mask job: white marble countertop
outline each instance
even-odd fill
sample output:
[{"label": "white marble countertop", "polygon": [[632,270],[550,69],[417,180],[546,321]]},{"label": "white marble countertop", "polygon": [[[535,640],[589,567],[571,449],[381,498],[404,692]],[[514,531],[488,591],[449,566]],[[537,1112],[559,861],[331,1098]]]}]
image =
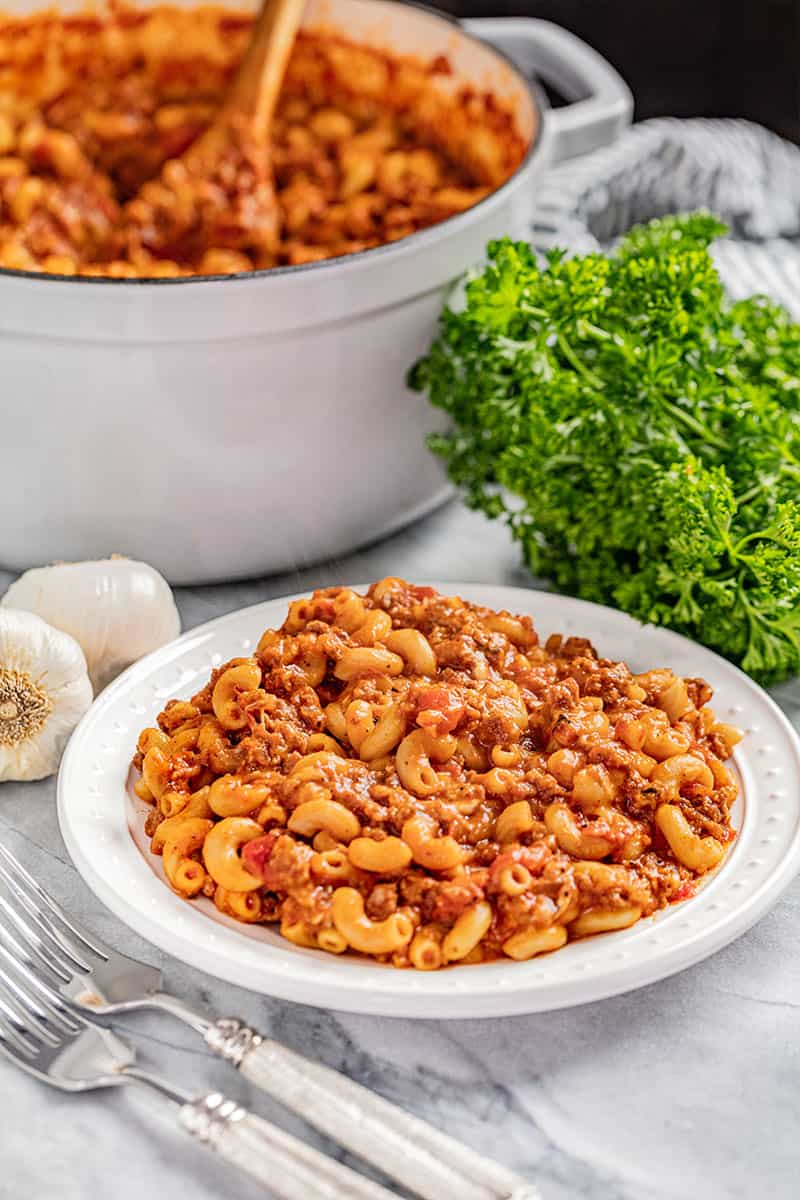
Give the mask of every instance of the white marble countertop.
[{"label": "white marble countertop", "polygon": [[[706,1200],[788,1200],[798,1196],[800,1160],[800,880],[753,930],[708,961],[661,983],[620,997],[562,1012],[501,1020],[438,1022],[374,1019],[334,1013],[263,998],[223,984],[162,955],[112,917],[84,886],[66,856],[56,820],[54,782],[0,785],[0,836],[65,905],[115,947],[162,965],[167,987],[222,1014],[239,1015],[292,1046],[348,1074],[537,1181],[546,1200],[672,1200],[698,1194]],[[174,1128],[170,1108],[135,1089],[73,1098],[55,1093],[0,1060],[0,1200],[141,1200],[144,1195],[166,1200],[254,1200],[265,1193],[225,1168]],[[262,599],[316,586],[400,574],[410,577],[530,584],[504,531],[452,504],[414,528],[346,559],[278,578],[233,585],[181,590],[178,597],[185,628]],[[307,1137],[307,1130],[247,1086],[232,1070],[209,1056],[188,1031],[168,1020],[129,1018],[116,1027],[137,1039],[142,1061],[196,1091],[217,1087]],[[773,693],[792,719],[800,726],[800,684],[794,682]],[[0,594],[10,579],[0,571]]]}]

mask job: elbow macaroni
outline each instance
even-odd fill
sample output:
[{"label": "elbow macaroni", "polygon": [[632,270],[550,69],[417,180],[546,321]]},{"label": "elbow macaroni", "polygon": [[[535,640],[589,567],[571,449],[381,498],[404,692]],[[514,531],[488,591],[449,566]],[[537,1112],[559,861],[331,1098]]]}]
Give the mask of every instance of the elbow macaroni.
[{"label": "elbow macaroni", "polygon": [[196,895],[202,888],[205,882],[205,872],[201,863],[195,860],[193,856],[204,847],[207,838],[213,827],[212,822],[199,818],[190,818],[180,821],[168,834],[164,840],[162,852],[164,872],[172,887],[181,894],[190,897]]},{"label": "elbow macaroni", "polygon": [[396,752],[396,769],[402,785],[419,796],[431,795],[439,788],[439,778],[431,762],[431,757],[443,762],[452,757],[456,747],[456,740],[450,736],[435,737],[423,729],[417,729],[402,740]]},{"label": "elbow macaroni", "polygon": [[524,799],[513,803],[499,814],[496,821],[495,834],[498,842],[503,843],[516,842],[533,827],[534,819],[530,803]]},{"label": "elbow macaroni", "polygon": [[265,806],[270,793],[268,785],[262,782],[247,780],[235,775],[227,774],[215,780],[209,787],[208,802],[211,809],[218,817],[248,816]]},{"label": "elbow macaroni", "polygon": [[310,839],[319,832],[325,831],[338,842],[350,843],[360,832],[360,824],[356,816],[342,804],[332,799],[312,799],[300,804],[291,815],[288,822],[288,829]]},{"label": "elbow macaroni", "polygon": [[718,866],[724,854],[724,848],[720,841],[710,836],[700,836],[693,831],[681,809],[673,804],[661,804],[656,812],[656,823],[668,842],[672,852],[681,864],[693,871],[702,874]]},{"label": "elbow macaroni", "polygon": [[239,702],[243,693],[252,691],[258,688],[261,682],[261,669],[255,660],[242,660],[223,672],[214,687],[212,694],[212,706],[214,714],[222,727],[227,730],[237,730],[245,728],[247,724],[247,717]]},{"label": "elbow macaroni", "polygon": [[349,860],[358,869],[378,874],[395,874],[406,869],[412,861],[412,851],[407,842],[398,837],[390,836],[380,841],[357,836],[350,844],[347,851]]},{"label": "elbow macaroni", "polygon": [[[148,809],[147,828],[171,888],[190,901],[206,895],[221,913],[245,923],[276,922],[284,938],[305,950],[373,955],[400,967],[435,970],[502,957],[522,961],[557,950],[569,940],[625,928],[691,891],[691,884],[724,861],[736,784],[724,762],[738,741],[738,731],[720,724],[705,702],[707,686],[660,669],[634,677],[619,663],[609,676],[586,643],[571,647],[556,639],[541,648],[529,623],[389,578],[360,596],[348,589],[330,589],[293,604],[283,629],[265,632],[254,656],[225,663],[191,701],[174,702],[137,739],[135,793]],[[282,680],[274,696],[264,681]]]},{"label": "elbow macaroni", "polygon": [[396,630],[384,637],[383,642],[387,649],[400,656],[405,662],[407,668],[411,673],[422,676],[432,676],[436,674],[437,666],[435,655],[427,639],[419,630],[408,628]]},{"label": "elbow macaroni", "polygon": [[256,822],[246,817],[227,817],[218,822],[208,831],[203,844],[203,856],[207,872],[216,883],[231,892],[244,892],[254,890],[261,886],[261,881],[242,864],[239,853],[242,846],[263,834],[263,828]]},{"label": "elbow macaroni", "polygon": [[442,954],[445,961],[449,962],[463,960],[478,946],[492,923],[493,913],[491,905],[485,901],[479,901],[463,912],[442,941]]},{"label": "elbow macaroni", "polygon": [[363,897],[356,889],[348,887],[340,887],[334,892],[332,900],[332,914],[335,927],[347,944],[360,952],[375,956],[389,955],[407,945],[413,935],[413,925],[409,916],[403,913],[394,913],[381,921],[371,921],[365,914]]},{"label": "elbow macaroni", "polygon": [[464,853],[458,842],[451,836],[438,836],[435,831],[436,827],[435,823],[427,814],[420,813],[405,822],[402,827],[402,839],[408,846],[414,861],[431,871],[446,871],[460,866],[464,859]]}]

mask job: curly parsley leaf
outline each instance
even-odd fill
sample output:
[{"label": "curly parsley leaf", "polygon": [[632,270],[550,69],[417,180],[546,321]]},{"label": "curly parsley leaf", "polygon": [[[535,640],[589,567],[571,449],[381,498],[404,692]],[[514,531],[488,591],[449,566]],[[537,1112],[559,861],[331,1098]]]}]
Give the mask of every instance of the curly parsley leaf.
[{"label": "curly parsley leaf", "polygon": [[726,229],[708,212],[665,218],[632,230],[610,257],[598,254],[569,258],[555,250],[541,262],[527,243],[491,242],[486,270],[466,284],[464,307],[444,310],[439,336],[411,373],[411,383],[451,416],[452,431],[430,441],[472,506],[507,522],[530,568],[563,590],[620,607],[644,621],[670,626],[715,648],[765,683],[800,671],[800,329],[784,311],[760,296],[728,305],[708,245]]}]

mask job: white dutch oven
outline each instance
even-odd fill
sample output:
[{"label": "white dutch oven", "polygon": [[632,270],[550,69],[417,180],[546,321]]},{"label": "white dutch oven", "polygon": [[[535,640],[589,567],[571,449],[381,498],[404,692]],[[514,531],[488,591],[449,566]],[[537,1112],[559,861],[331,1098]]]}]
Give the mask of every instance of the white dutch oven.
[{"label": "white dutch oven", "polygon": [[[340,28],[351,38],[426,57],[446,53],[456,72],[448,87],[471,81],[509,98],[532,148],[509,182],[475,208],[398,243],[330,262],[235,277],[162,281],[61,280],[0,270],[0,341],[3,421],[0,436],[0,563],[13,570],[55,559],[81,559],[119,552],[151,562],[174,583],[196,583],[275,571],[347,551],[424,513],[445,498],[447,486],[424,441],[440,420],[423,398],[405,389],[405,372],[431,341],[447,285],[482,256],[488,238],[524,233],[533,211],[537,181],[549,163],[612,140],[630,118],[631,95],[612,67],[575,37],[545,21],[489,18],[456,24],[423,8],[382,0],[312,0],[306,24]],[[508,59],[553,84],[574,103],[554,111]]]}]

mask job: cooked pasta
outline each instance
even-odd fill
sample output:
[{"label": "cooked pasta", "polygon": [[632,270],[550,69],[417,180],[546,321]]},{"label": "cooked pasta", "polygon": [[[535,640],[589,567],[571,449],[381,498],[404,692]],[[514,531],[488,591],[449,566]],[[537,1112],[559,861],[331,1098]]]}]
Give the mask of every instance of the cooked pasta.
[{"label": "cooked pasta", "polygon": [[510,112],[492,93],[443,87],[451,67],[445,57],[426,63],[353,43],[332,33],[302,32],[296,44],[267,146],[254,143],[246,127],[233,127],[230,143],[209,180],[179,159],[213,117],[247,44],[253,15],[210,7],[137,10],[114,6],[105,15],[60,16],[52,12],[0,21],[0,267],[67,275],[99,275],[118,278],[224,274],[318,261],[393,242],[472,206],[513,174],[527,148]]},{"label": "cooked pasta", "polygon": [[[625,664],[600,658],[586,639],[554,636],[541,646],[532,622],[390,578],[375,584],[362,597],[344,588],[326,588],[293,605],[282,628],[264,633],[254,656],[225,662],[190,701],[172,700],[138,740],[134,762],[146,783],[136,794],[151,805],[146,828],[172,887],[185,898],[211,897],[222,912],[246,923],[272,922],[295,944],[339,954],[348,949],[398,966],[429,970],[505,957],[522,961],[560,948],[571,939],[622,929],[691,894],[699,877],[719,866],[734,835],[729,816],[737,788],[724,764],[740,735],[714,717],[707,683],[663,670],[634,675]],[[309,682],[308,662],[324,664]]]}]

